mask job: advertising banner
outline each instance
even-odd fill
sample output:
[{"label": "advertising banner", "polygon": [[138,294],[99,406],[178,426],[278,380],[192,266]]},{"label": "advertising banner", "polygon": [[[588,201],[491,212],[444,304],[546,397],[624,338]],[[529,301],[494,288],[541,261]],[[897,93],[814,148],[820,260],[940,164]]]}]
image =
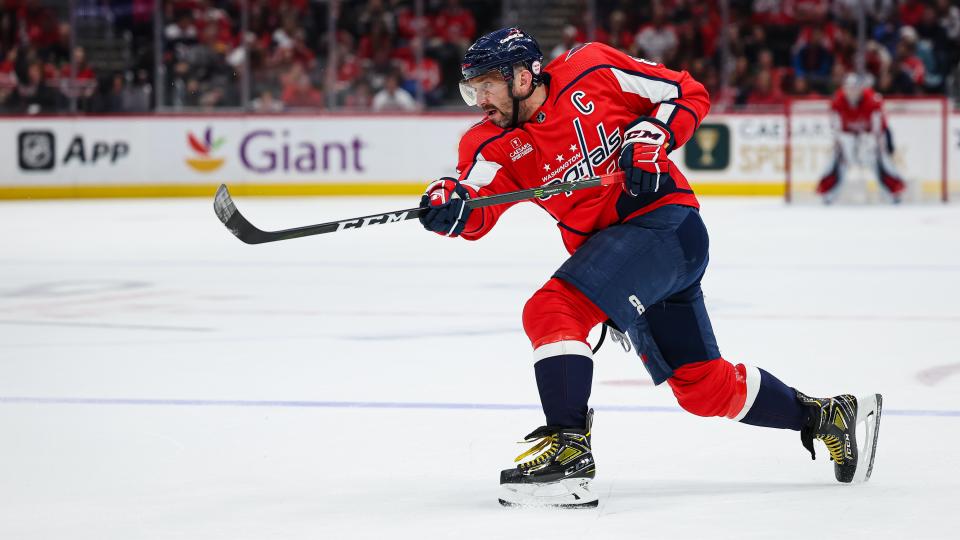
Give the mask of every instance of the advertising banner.
[{"label": "advertising banner", "polygon": [[[432,179],[455,174],[458,139],[478,119],[476,115],[248,116],[166,116],[47,118],[0,118],[0,145],[9,157],[0,162],[0,197],[145,196],[210,195],[221,182],[247,194],[330,194],[415,193]],[[705,194],[749,194],[782,195],[786,175],[784,163],[787,119],[783,114],[710,114],[686,146],[670,154],[673,160],[686,174],[698,192]],[[896,143],[895,161],[908,181],[940,182],[942,165],[942,119],[936,115],[889,115]],[[830,160],[833,142],[827,116],[793,116],[792,153],[794,180],[809,181],[822,173]],[[950,179],[960,179],[960,115],[951,115],[947,132]]]}]

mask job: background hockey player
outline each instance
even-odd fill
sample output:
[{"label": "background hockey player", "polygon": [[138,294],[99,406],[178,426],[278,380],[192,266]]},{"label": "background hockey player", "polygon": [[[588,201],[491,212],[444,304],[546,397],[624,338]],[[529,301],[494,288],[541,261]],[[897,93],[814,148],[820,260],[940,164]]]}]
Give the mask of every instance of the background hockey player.
[{"label": "background hockey player", "polygon": [[830,203],[835,199],[845,182],[852,164],[860,163],[876,171],[877,181],[890,195],[894,202],[900,201],[906,185],[892,164],[893,139],[882,108],[882,98],[867,83],[865,78],[852,73],[845,78],[842,88],[838,89],[831,102],[831,122],[835,136],[834,155],[825,175],[820,179],[816,192],[823,196],[825,202]]},{"label": "background hockey player", "polygon": [[[535,446],[518,458],[519,465],[501,472],[502,504],[597,505],[588,485],[596,471],[591,446],[591,411],[588,407],[594,366],[588,331],[607,320],[629,336],[656,385],[667,381],[682,408],[699,416],[722,416],[747,424],[800,431],[803,444],[813,453],[813,438],[824,440],[835,463],[835,477],[842,482],[869,478],[881,402],[879,394],[857,399],[848,395],[822,399],[806,397],[761,368],[729,362],[721,357],[699,286],[708,263],[708,238],[692,188],[667,155],[689,139],[711,106],[704,87],[688,75],[645,60],[633,58],[603,44],[591,43],[569,50],[544,69],[538,43],[524,31],[509,27],[481,37],[464,55],[461,90],[467,104],[479,106],[487,116],[464,135],[459,145],[458,178],[442,178],[429,185],[420,206],[432,205],[420,218],[424,228],[446,236],[477,240],[492,229],[508,206],[504,205],[472,210],[463,203],[467,199],[623,170],[624,186],[575,191],[535,202],[556,220],[570,257],[525,304],[522,323],[533,348],[534,371],[546,424],[525,437]],[[857,441],[854,425],[869,417],[873,430]]]}]

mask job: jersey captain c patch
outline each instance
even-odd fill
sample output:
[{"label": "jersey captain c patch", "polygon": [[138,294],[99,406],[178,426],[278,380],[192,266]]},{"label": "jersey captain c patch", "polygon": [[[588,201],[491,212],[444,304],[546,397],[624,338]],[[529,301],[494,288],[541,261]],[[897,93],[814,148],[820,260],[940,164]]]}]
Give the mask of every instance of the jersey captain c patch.
[{"label": "jersey captain c patch", "polygon": [[595,109],[595,104],[591,101],[583,102],[583,98],[586,97],[586,93],[578,89],[571,94],[571,101],[578,111],[584,114],[591,114]]}]

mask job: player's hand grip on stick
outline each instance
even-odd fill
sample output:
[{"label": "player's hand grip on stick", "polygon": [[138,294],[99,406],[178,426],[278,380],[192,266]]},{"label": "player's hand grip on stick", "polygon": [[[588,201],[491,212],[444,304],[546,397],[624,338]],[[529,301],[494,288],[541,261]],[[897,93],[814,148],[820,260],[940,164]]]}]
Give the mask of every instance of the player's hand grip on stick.
[{"label": "player's hand grip on stick", "polygon": [[426,230],[446,236],[459,236],[463,231],[469,219],[472,209],[467,203],[471,196],[467,189],[456,178],[444,177],[430,184],[421,199],[420,207],[428,209],[420,214],[419,220]]},{"label": "player's hand grip on stick", "polygon": [[660,185],[669,175],[670,168],[672,164],[667,156],[667,151],[670,146],[671,134],[662,126],[647,120],[639,120],[625,131],[624,145],[620,157],[619,164],[625,175],[624,189],[632,196],[637,196],[643,193],[652,193],[658,191]]},{"label": "player's hand grip on stick", "polygon": [[[397,222],[417,218],[432,208],[424,206],[336,221],[276,231],[264,231],[256,227],[245,218],[236,207],[226,186],[221,184],[215,196],[214,210],[221,222],[236,236],[242,241],[249,244],[258,244],[364,227],[370,225],[378,225]],[[542,199],[553,195],[601,186],[605,186],[622,183],[625,177],[622,171],[611,174],[494,195],[469,199],[465,203],[466,208],[473,209],[533,199]]]}]

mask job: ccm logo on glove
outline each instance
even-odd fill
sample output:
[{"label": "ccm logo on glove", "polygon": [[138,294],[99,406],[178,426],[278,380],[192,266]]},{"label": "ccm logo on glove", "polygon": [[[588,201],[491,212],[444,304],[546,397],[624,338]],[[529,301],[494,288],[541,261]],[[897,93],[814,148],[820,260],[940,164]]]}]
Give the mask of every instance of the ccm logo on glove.
[{"label": "ccm logo on glove", "polygon": [[647,120],[640,120],[626,130],[624,144],[619,161],[620,168],[625,172],[624,188],[631,196],[637,196],[643,193],[652,193],[658,191],[661,181],[669,178],[670,168],[672,164],[667,156],[670,139],[670,134],[662,127]]}]

